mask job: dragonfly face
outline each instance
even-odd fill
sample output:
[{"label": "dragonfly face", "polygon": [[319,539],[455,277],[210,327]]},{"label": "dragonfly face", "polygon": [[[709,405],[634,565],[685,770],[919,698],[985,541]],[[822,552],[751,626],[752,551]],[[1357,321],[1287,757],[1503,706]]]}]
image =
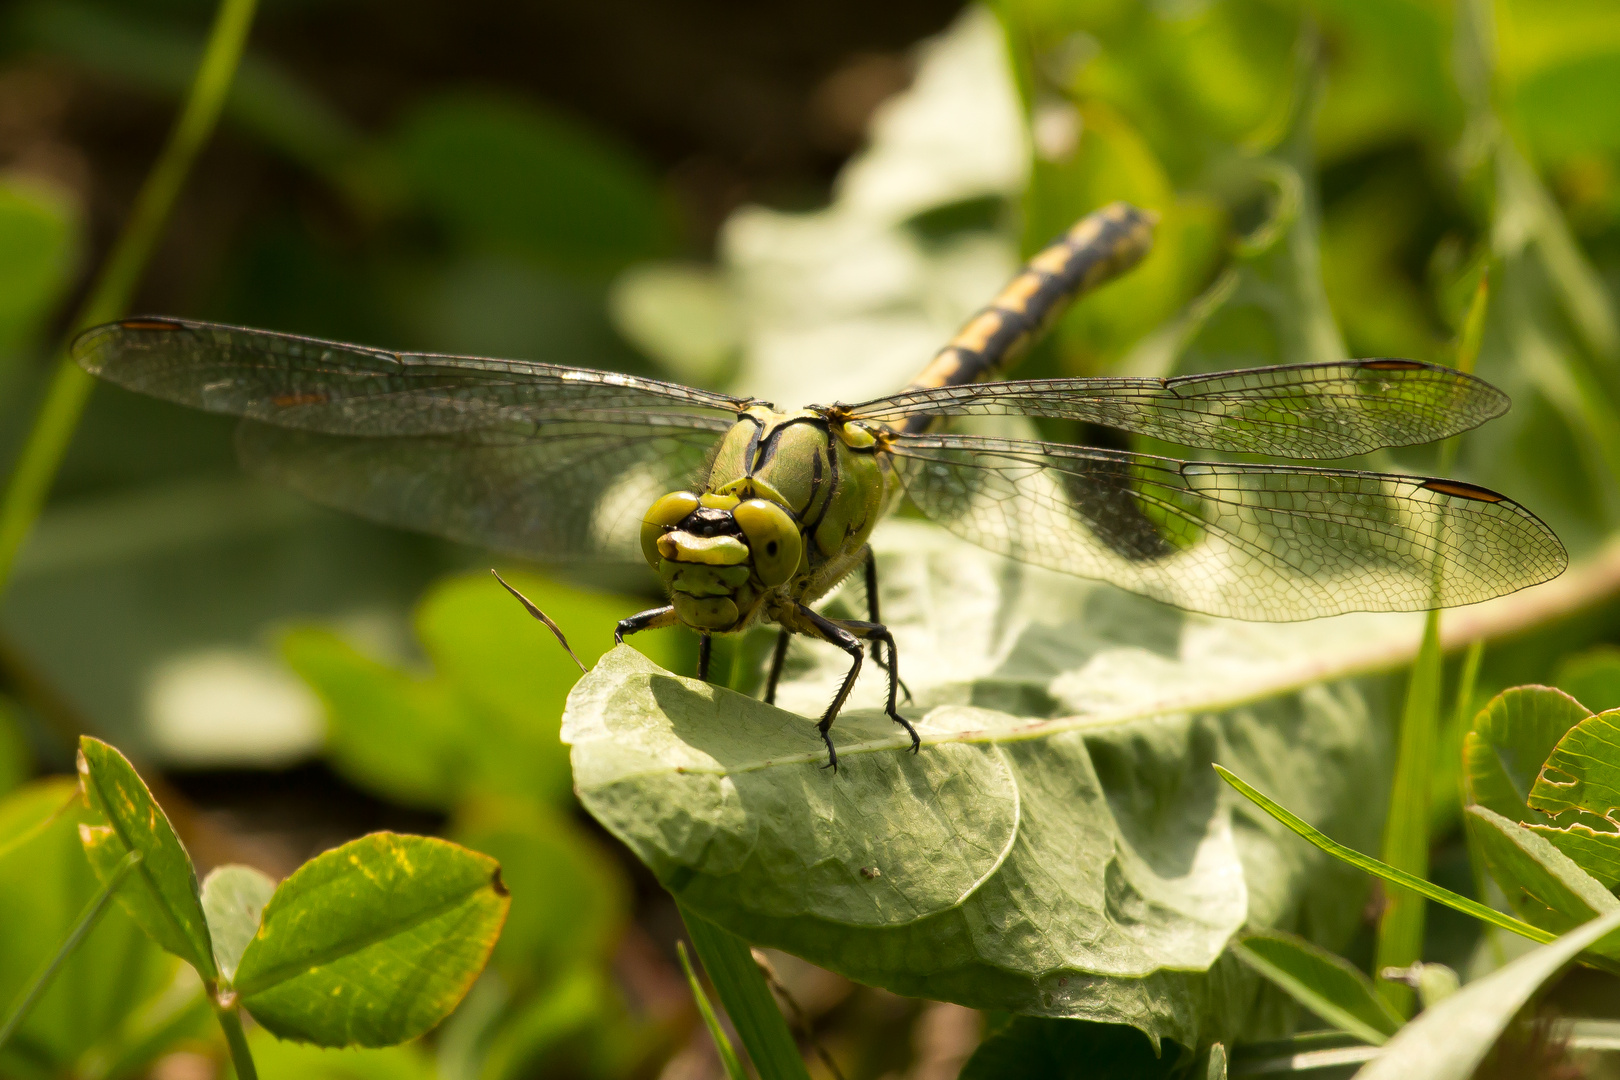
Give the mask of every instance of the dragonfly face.
[{"label": "dragonfly face", "polygon": [[719,442],[702,491],[677,491],[661,497],[648,509],[642,524],[642,553],[664,582],[677,620],[702,633],[736,633],[763,615],[775,618],[784,606],[816,600],[860,564],[870,532],[887,509],[894,493],[893,474],[878,433],[857,421],[845,421],[823,409],[783,413],[758,405],[747,408]]},{"label": "dragonfly face", "polygon": [[[880,617],[869,535],[899,494],[943,528],[992,551],[1054,570],[1102,580],[1189,610],[1242,619],[1295,620],[1352,611],[1414,610],[1479,602],[1556,576],[1567,562],[1561,543],[1531,512],[1504,496],[1457,480],[1326,468],[1312,462],[1446,439],[1501,414],[1509,405],[1503,393],[1467,373],[1402,359],[1345,360],[1163,378],[993,379],[1074,297],[1133,265],[1151,246],[1152,215],[1120,203],[1090,214],[1038,255],[900,392],[870,401],[784,413],[745,398],[623,374],[523,361],[402,353],[192,320],[141,318],[90,329],[73,343],[73,354],[88,370],[127,387],[201,409],[243,417],[237,447],[250,469],[323,502],[391,523],[538,560],[645,558],[660,574],[671,602],[621,621],[614,636],[682,624],[700,633],[699,674],[705,674],[712,636],[770,622],[782,630],[765,688],[771,702],[790,634],[839,647],[851,666],[817,727],[835,764],[829,729],[851,692],[867,651],[889,674],[886,713],[919,740],[897,708],[897,650]],[[943,417],[1011,415],[1076,421],[1222,454],[1294,459],[1294,464],[1173,458],[1113,449],[943,431]],[[829,618],[810,605],[864,563],[868,619]]]}]

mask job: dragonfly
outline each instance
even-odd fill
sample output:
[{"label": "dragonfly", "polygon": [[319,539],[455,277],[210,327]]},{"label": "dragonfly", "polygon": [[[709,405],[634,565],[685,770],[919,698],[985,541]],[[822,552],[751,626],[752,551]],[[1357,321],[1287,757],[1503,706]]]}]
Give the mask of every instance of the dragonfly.
[{"label": "dragonfly", "polygon": [[[1568,560],[1560,541],[1534,514],[1505,495],[1458,480],[1322,467],[1312,462],[1449,438],[1505,412],[1507,395],[1474,375],[1413,360],[1381,358],[1273,366],[1169,378],[1083,377],[1004,381],[996,378],[1073,300],[1139,263],[1151,247],[1154,216],[1122,202],[1089,214],[1038,254],[896,395],[782,411],[772,403],[621,373],[535,362],[394,351],[180,318],[135,317],[87,330],[71,346],[78,363],[107,381],[172,402],[241,418],[236,447],[248,471],[371,519],[534,560],[643,559],[660,577],[668,602],[620,621],[614,641],[647,629],[684,625],[700,635],[699,676],[706,679],[712,638],[767,623],[780,629],[763,696],[773,704],[790,636],[799,635],[841,648],[850,666],[817,726],[833,770],[838,758],[829,731],[849,696],[867,652],[887,676],[886,714],[920,747],[919,733],[898,709],[899,652],[879,613],[877,571],[869,540],[878,521],[904,501],[957,536],[1015,560],[1110,583],[1191,611],[1250,620],[1293,621],[1353,611],[1408,611],[1481,602],[1557,576]],[[1297,459],[1295,464],[1173,458],[1112,448],[951,431],[951,417],[1017,416],[1075,421],[1219,454]],[[868,619],[834,618],[813,606],[853,573],[864,573]]]}]

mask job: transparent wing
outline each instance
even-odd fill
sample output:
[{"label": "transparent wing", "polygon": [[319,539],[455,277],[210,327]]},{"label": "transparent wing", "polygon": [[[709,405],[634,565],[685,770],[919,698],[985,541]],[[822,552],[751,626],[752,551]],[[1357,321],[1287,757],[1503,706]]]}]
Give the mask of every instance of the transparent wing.
[{"label": "transparent wing", "polygon": [[677,488],[689,487],[704,465],[718,433],[681,426],[602,422],[555,422],[541,434],[522,437],[494,434],[404,437],[341,436],[245,420],[236,438],[241,459],[251,472],[291,488],[316,501],[381,522],[524,557],[546,560],[640,559],[640,519],[655,498]]},{"label": "transparent wing", "polygon": [[701,428],[709,421],[729,421],[746,402],[724,395],[622,374],[546,364],[443,355],[399,353],[273,332],[183,320],[141,318],[92,328],[73,341],[72,356],[89,371],[128,388],[196,408],[269,422],[280,426],[341,435],[388,436],[440,435],[500,428],[514,435],[534,431],[555,420],[626,422],[652,412],[665,424],[682,415]]},{"label": "transparent wing", "polygon": [[1292,458],[1332,458],[1350,456],[1385,447],[1420,444],[1463,432],[1507,411],[1509,398],[1490,384],[1456,370],[1400,359],[1372,359],[1333,363],[1267,367],[1169,379],[1075,378],[986,383],[912,390],[847,408],[856,417],[889,423],[911,416],[1009,414],[1073,419],[1121,429],[1188,446]]},{"label": "transparent wing", "polygon": [[1401,611],[1474,603],[1547,580],[1562,571],[1568,559],[1555,535],[1525,508],[1491,491],[1448,480],[1291,466],[1209,464],[1040,442],[945,435],[896,436],[892,444],[896,471],[910,499],[928,516],[972,543],[1029,563],[1108,582],[1187,609],[1250,620],[1289,621],[1353,611]]}]

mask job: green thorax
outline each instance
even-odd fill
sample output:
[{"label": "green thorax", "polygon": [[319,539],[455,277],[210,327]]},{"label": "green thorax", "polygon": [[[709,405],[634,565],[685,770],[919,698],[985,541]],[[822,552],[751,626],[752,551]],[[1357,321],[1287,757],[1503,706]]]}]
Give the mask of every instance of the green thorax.
[{"label": "green thorax", "polygon": [[[782,414],[762,405],[747,409],[719,444],[705,490],[715,494],[765,498],[784,506],[798,522],[805,540],[801,571],[787,589],[795,599],[812,599],[822,594],[852,569],[878,520],[888,508],[893,494],[892,472],[872,433],[860,424],[831,421],[813,409]],[[837,576],[824,581],[828,566],[841,566]]]}]

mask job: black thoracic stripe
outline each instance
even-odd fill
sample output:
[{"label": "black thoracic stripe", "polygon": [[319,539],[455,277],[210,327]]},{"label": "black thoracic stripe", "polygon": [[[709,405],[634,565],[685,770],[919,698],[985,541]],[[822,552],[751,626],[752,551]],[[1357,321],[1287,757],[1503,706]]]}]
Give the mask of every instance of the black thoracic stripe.
[{"label": "black thoracic stripe", "polygon": [[[813,456],[813,460],[810,495],[802,513],[808,514],[811,508],[815,505],[815,501],[820,491],[823,480],[822,454],[818,453]],[[801,532],[806,531],[801,518]]]},{"label": "black thoracic stripe", "polygon": [[[813,534],[824,518],[833,500],[838,495],[839,477],[838,455],[832,440],[828,439],[824,452],[828,465],[828,482],[827,495],[814,521],[806,523],[805,530],[806,534]],[[817,487],[813,485],[812,504]],[[818,472],[821,453],[817,453]]]},{"label": "black thoracic stripe", "polygon": [[756,451],[757,440],[750,448],[750,461],[753,461],[754,454],[758,452],[759,458],[758,463],[750,465],[748,474],[752,476],[756,468],[763,468],[773,459],[779,447],[780,434],[787,428],[795,424],[808,423],[819,428],[831,438],[828,421],[820,417],[796,417],[778,425],[773,431],[761,450]]},{"label": "black thoracic stripe", "polygon": [[[909,385],[908,389],[961,385],[989,378],[1024,351],[1076,297],[1135,265],[1150,250],[1156,216],[1124,203],[1114,203],[1085,217],[1059,239],[1036,255],[985,309],[972,319]],[[923,413],[907,419],[902,430],[915,433],[926,429],[934,419]]]},{"label": "black thoracic stripe", "polygon": [[752,476],[755,468],[755,459],[765,425],[756,417],[745,414],[745,418],[754,424],[755,430],[745,451],[744,465],[746,476]]}]

